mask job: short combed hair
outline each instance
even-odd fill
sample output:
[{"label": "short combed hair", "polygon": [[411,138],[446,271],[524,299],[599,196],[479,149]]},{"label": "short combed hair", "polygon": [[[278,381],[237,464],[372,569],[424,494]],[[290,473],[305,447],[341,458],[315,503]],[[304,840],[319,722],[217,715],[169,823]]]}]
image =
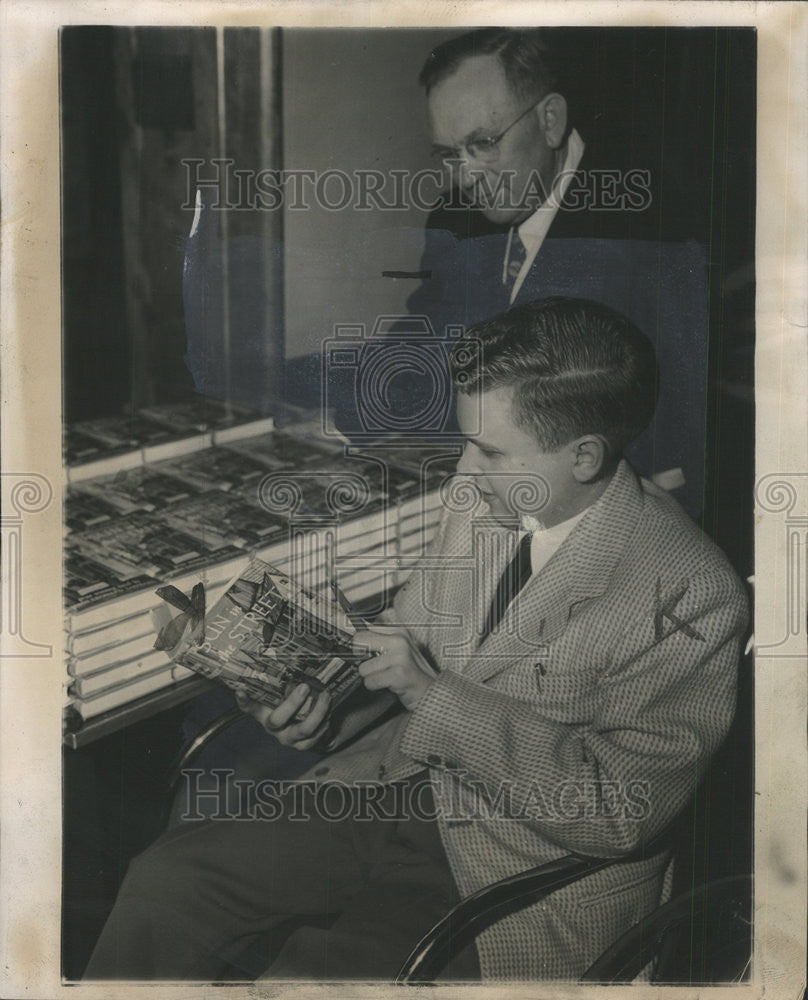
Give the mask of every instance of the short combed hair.
[{"label": "short combed hair", "polygon": [[658,372],[655,350],[647,337],[626,317],[598,302],[557,296],[516,306],[497,317],[473,326],[454,347],[451,356],[452,377],[460,392],[486,391],[501,386],[514,386],[513,419],[516,425],[533,432],[542,450],[555,451],[584,434],[598,434],[607,440],[611,458],[619,458],[627,444],[640,434],[652,419],[657,402]]},{"label": "short combed hair", "polygon": [[427,58],[419,76],[419,82],[428,95],[434,86],[453,73],[466,58],[478,55],[497,55],[509,84],[515,93],[527,100],[532,99],[539,100],[558,88],[558,76],[556,58],[546,29],[482,28],[449,40],[435,48]]}]

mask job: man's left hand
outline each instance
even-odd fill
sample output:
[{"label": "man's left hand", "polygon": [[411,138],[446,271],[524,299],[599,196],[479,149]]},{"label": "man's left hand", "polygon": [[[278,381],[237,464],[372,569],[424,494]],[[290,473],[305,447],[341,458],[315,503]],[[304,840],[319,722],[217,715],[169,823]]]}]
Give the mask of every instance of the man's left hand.
[{"label": "man's left hand", "polygon": [[420,701],[437,674],[422,652],[418,649],[406,629],[399,626],[375,626],[368,630],[357,632],[352,640],[355,651],[370,650],[370,658],[359,664],[358,669],[367,690],[389,689],[398,697],[406,709],[413,710]]}]

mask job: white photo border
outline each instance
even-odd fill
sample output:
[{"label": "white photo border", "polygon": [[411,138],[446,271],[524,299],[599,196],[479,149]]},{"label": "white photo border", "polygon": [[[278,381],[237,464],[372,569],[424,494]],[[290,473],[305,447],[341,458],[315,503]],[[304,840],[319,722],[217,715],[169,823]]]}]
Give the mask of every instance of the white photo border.
[{"label": "white photo border", "polygon": [[[626,26],[747,25],[758,30],[756,326],[756,708],[755,918],[753,976],[747,985],[719,988],[721,997],[802,996],[806,961],[806,789],[808,782],[805,590],[808,579],[808,362],[806,356],[808,228],[806,202],[808,7],[805,3],[685,2],[474,2],[447,4],[400,2],[243,2],[239,0],[131,3],[120,0],[6,0],[0,7],[0,135],[2,214],[0,269],[2,429],[4,611],[17,609],[29,650],[26,654],[10,613],[0,634],[0,886],[2,890],[0,995],[51,998],[69,988],[72,997],[214,996],[214,987],[177,984],[63,984],[60,978],[62,636],[61,556],[62,542],[60,216],[58,29],[67,24],[412,27],[525,23]],[[388,992],[377,984],[342,988],[305,986],[231,987],[236,996],[346,994],[376,998]],[[474,989],[478,996],[579,996],[590,987],[526,985]],[[714,993],[713,988],[668,987],[665,994],[696,998]],[[659,996],[660,987],[631,986],[631,997]],[[784,639],[783,624],[796,606],[798,619]],[[23,534],[13,526],[24,522],[24,549],[13,550]],[[445,986],[445,996],[467,995],[467,991]]]}]

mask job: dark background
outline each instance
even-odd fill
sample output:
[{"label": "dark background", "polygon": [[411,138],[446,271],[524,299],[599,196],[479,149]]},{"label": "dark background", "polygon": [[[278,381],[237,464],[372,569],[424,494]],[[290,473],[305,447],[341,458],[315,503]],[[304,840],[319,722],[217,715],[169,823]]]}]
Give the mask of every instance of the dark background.
[{"label": "dark background", "polygon": [[[182,293],[183,241],[191,223],[179,161],[184,155],[211,159],[217,151],[216,40],[213,29],[126,29],[84,27],[63,29],[61,44],[64,413],[69,422],[188,397],[195,387],[184,361],[186,338]],[[745,578],[752,572],[752,490],[754,478],[754,266],[756,39],[752,29],[569,29],[563,37],[568,75],[563,87],[583,137],[615,153],[610,162],[649,164],[661,180],[657,205],[660,227],[696,237],[708,248],[710,307],[708,414],[705,430],[705,460],[709,489],[704,525]],[[156,836],[162,822],[162,778],[174,753],[206,720],[229,703],[227,694],[215,692],[78,750],[65,750],[64,975],[79,977],[130,858]],[[751,870],[752,697],[750,667],[745,664],[736,726],[694,804],[697,826],[687,825],[690,862],[679,867],[678,881]],[[227,31],[228,151],[242,167],[282,166],[282,151],[271,165],[261,162],[254,94],[260,68],[255,30]],[[284,361],[306,351],[291,323],[283,334],[284,303],[280,300],[264,349],[268,410],[282,402],[282,380],[271,380]],[[345,69],[345,82],[366,119],[385,114],[379,103],[386,66],[368,57],[380,80]],[[265,752],[248,719],[220,748],[213,766],[246,761]],[[424,53],[454,31],[398,31],[412,49]],[[423,100],[414,84],[419,65],[412,65],[411,106],[397,95],[397,115],[423,116]],[[339,59],[338,34],[372,53],[375,32],[334,32],[334,59]],[[234,233],[259,231],[265,223],[241,214],[231,220]],[[305,49],[305,32],[294,31],[294,41],[297,52]],[[330,122],[329,143],[342,133]]]}]

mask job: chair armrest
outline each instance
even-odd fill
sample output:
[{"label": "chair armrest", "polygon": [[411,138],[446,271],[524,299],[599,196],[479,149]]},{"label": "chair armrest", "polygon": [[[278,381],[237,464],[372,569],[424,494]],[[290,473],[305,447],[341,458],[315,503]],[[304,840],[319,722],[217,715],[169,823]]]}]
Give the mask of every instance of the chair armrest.
[{"label": "chair armrest", "polygon": [[[652,981],[706,985],[741,981],[748,971],[751,959],[751,904],[753,885],[753,875],[738,875],[712,881],[682,894],[644,918],[615,941],[583,974],[580,981],[591,983],[625,983],[633,981],[653,958],[659,955],[660,965]],[[682,929],[685,933],[683,955],[676,969],[676,942],[672,932]]]},{"label": "chair armrest", "polygon": [[670,849],[671,832],[667,829],[648,842],[644,842],[627,855],[605,858],[569,854],[486,886],[459,902],[421,939],[401,968],[396,979],[397,984],[431,983],[451,957],[499,919],[544,899],[552,893],[612,865],[640,860]]},{"label": "chair armrest", "polygon": [[418,943],[398,973],[396,983],[402,985],[430,983],[447,963],[451,955],[464,947],[482,931],[505,915],[540,901],[553,892],[573,883],[586,876],[621,861],[626,858],[588,858],[571,854],[496,882],[468,896],[450,910]]}]

